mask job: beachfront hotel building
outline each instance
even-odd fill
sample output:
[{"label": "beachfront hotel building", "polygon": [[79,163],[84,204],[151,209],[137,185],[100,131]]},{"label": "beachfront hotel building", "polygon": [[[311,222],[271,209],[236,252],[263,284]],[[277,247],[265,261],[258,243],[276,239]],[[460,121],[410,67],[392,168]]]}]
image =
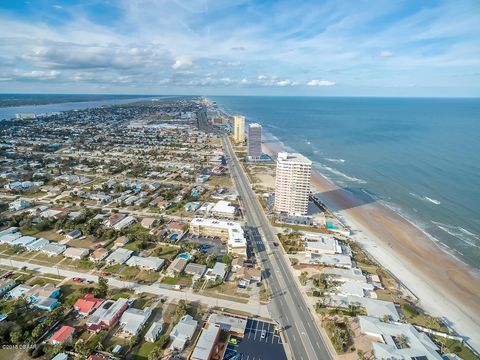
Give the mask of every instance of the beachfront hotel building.
[{"label": "beachfront hotel building", "polygon": [[307,215],[310,186],[312,162],[304,156],[298,153],[279,152],[277,158],[275,190],[275,200],[274,207],[276,212],[281,213],[285,213],[291,215]]},{"label": "beachfront hotel building", "polygon": [[261,143],[262,131],[262,126],[257,123],[253,123],[248,126],[247,145],[247,156],[252,160],[257,160],[261,157],[262,153]]},{"label": "beachfront hotel building", "polygon": [[245,117],[240,115],[234,115],[234,122],[233,120],[234,126],[234,141],[237,143],[243,143],[245,140]]}]

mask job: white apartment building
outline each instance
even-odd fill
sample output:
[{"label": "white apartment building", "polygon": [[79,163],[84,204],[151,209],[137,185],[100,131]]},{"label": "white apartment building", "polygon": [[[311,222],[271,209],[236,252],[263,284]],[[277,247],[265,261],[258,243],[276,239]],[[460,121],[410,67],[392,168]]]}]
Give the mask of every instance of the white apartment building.
[{"label": "white apartment building", "polygon": [[304,156],[298,153],[279,152],[277,158],[275,193],[275,210],[279,213],[287,213],[291,215],[306,215],[308,211],[308,203],[310,187],[311,173],[312,162]]},{"label": "white apartment building", "polygon": [[247,155],[252,159],[259,159],[262,154],[261,140],[262,134],[262,126],[257,123],[253,123],[248,126],[247,147]]},{"label": "white apartment building", "polygon": [[237,143],[243,143],[245,140],[245,117],[240,115],[234,115],[233,124],[234,122],[234,141]]}]

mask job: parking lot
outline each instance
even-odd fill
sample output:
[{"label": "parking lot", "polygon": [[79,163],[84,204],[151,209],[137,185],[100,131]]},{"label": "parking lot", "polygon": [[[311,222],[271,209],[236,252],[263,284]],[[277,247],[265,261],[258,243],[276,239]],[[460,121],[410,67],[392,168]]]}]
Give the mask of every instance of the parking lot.
[{"label": "parking lot", "polygon": [[188,234],[182,238],[181,243],[192,242],[198,244],[201,252],[208,254],[215,254],[220,257],[227,254],[227,245],[223,243],[220,238],[209,237],[199,236]]},{"label": "parking lot", "polygon": [[234,336],[230,338],[229,344],[225,353],[223,359],[228,360],[266,360],[270,359],[281,360],[287,359],[283,345],[283,344],[279,335],[274,333],[275,325],[271,323],[254,320],[248,320],[244,336],[243,338]]}]

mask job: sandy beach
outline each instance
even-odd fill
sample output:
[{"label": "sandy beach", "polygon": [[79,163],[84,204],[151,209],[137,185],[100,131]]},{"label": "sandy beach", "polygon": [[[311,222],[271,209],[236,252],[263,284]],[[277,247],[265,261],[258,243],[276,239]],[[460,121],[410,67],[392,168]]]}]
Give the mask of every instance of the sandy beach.
[{"label": "sandy beach", "polygon": [[[419,300],[421,306],[432,315],[446,319],[446,323],[460,335],[468,337],[466,341],[479,352],[480,350],[480,272],[460,261],[445,251],[423,231],[392,210],[377,202],[368,202],[345,190],[338,187],[320,173],[313,171],[312,185],[318,193],[323,202],[338,215],[353,232],[352,238],[360,243],[367,252],[402,282]],[[262,144],[264,151],[275,158],[278,151],[282,150],[281,145],[277,143]]]}]

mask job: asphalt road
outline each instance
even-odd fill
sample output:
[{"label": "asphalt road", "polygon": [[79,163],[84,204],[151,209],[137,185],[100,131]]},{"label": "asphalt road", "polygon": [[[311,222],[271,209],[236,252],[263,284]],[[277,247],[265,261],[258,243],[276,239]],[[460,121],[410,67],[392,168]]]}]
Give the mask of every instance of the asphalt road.
[{"label": "asphalt road", "polygon": [[[107,277],[109,286],[120,288],[128,288],[133,290],[138,293],[148,293],[160,296],[168,297],[172,299],[185,300],[202,303],[212,307],[219,307],[227,309],[232,309],[249,313],[267,318],[269,317],[269,311],[265,305],[249,304],[209,297],[191,292],[187,290],[179,291],[163,288],[156,285],[147,285],[131,282],[119,280],[113,277]],[[19,268],[20,269],[24,267],[31,270],[46,274],[50,274],[62,276],[68,278],[78,277],[98,283],[98,276],[92,274],[67,270],[58,267],[38,265],[32,263],[19,261],[10,259],[0,258],[0,265]]]},{"label": "asphalt road", "polygon": [[311,359],[333,359],[317,326],[310,309],[306,303],[291,271],[290,266],[282,254],[280,249],[272,244],[277,239],[271,228],[268,220],[256,197],[244,172],[235,155],[229,140],[222,136],[222,143],[226,153],[228,163],[238,191],[242,201],[247,222],[250,229],[252,240],[257,249],[263,269],[263,274],[269,285],[271,296],[269,308],[272,319],[278,322],[283,329],[293,358],[302,360]]}]

